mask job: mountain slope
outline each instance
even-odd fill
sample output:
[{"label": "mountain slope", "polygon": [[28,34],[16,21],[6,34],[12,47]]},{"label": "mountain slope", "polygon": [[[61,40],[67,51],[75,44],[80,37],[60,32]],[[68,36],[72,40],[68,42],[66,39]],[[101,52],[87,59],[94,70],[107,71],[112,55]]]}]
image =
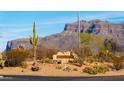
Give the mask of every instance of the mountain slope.
[{"label": "mountain slope", "polygon": [[[102,35],[105,41],[105,39],[114,39],[118,45],[118,50],[120,51],[124,51],[124,22],[120,23],[117,24],[106,21],[97,20],[93,20],[87,21],[82,20],[80,21],[81,25],[81,32],[86,31],[93,34],[98,35]],[[78,26],[76,21],[75,23],[65,24],[65,27],[63,32],[59,33],[42,38],[40,36],[40,42],[39,47],[54,48],[62,50],[73,49],[71,48],[76,49],[78,46]],[[14,48],[16,48],[20,45],[23,45],[29,48],[31,48],[31,46],[28,39],[18,39],[16,40],[8,41],[6,48],[6,50],[10,50]]]}]

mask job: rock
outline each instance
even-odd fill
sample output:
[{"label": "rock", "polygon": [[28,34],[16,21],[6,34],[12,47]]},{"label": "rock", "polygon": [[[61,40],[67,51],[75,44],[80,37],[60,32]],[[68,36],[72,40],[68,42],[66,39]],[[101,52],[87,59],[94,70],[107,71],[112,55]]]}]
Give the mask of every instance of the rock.
[{"label": "rock", "polygon": [[24,68],[23,70],[22,68],[21,72],[25,72]]},{"label": "rock", "polygon": [[33,71],[39,71],[40,68],[38,66],[34,66],[30,69]]}]

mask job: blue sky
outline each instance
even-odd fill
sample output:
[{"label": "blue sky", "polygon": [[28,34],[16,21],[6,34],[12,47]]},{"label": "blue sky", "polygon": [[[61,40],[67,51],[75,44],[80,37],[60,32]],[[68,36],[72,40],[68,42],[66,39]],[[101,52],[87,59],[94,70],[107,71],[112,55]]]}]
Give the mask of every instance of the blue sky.
[{"label": "blue sky", "polygon": [[[0,50],[4,50],[6,47],[6,45],[7,41],[8,41],[19,38],[28,38],[32,33],[33,22],[36,21],[37,29],[37,31],[38,35],[42,37],[63,31],[65,23],[71,23],[76,21],[77,19],[77,12],[75,11],[56,11],[46,11],[48,12],[42,11],[34,11],[26,12],[28,11],[23,12],[13,11],[15,12],[9,11],[10,12],[6,11],[7,12],[1,11],[0,14]],[[122,21],[124,21],[124,12],[109,12],[93,11],[95,12],[87,11],[83,12],[83,10],[80,14],[82,20],[89,20],[96,19],[107,20],[113,22],[118,23]]]}]

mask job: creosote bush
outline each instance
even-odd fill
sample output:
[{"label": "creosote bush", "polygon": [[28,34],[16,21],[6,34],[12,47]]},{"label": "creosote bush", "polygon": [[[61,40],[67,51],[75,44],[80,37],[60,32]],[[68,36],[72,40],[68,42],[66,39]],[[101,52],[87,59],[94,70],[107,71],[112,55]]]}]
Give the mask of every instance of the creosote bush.
[{"label": "creosote bush", "polygon": [[29,52],[26,50],[22,48],[16,48],[18,49],[13,49],[9,51],[8,51],[5,53],[6,57],[5,66],[13,66],[11,67],[21,66],[21,63],[22,65],[23,61],[27,60],[25,59],[28,58]]},{"label": "creosote bush", "polygon": [[102,73],[106,73],[108,70],[109,72],[109,70],[108,66],[104,65],[95,65],[92,67],[85,67],[83,70],[83,72],[90,74],[95,74]]},{"label": "creosote bush", "polygon": [[120,56],[114,56],[113,61],[113,65],[116,70],[120,70],[124,68],[124,63],[123,65],[124,59],[123,61],[124,58]]}]

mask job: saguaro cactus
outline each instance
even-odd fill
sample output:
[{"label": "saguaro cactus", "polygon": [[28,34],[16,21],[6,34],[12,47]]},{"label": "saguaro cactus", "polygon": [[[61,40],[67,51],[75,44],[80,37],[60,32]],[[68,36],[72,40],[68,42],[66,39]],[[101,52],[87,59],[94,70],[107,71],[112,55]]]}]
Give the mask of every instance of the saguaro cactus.
[{"label": "saguaro cactus", "polygon": [[34,56],[33,60],[34,58],[34,64],[33,64],[35,67],[36,63],[36,52],[37,46],[39,42],[39,38],[36,34],[36,23],[34,21],[33,30],[33,36],[31,37],[30,35],[30,39],[29,39],[31,44],[33,47],[33,58]]}]

